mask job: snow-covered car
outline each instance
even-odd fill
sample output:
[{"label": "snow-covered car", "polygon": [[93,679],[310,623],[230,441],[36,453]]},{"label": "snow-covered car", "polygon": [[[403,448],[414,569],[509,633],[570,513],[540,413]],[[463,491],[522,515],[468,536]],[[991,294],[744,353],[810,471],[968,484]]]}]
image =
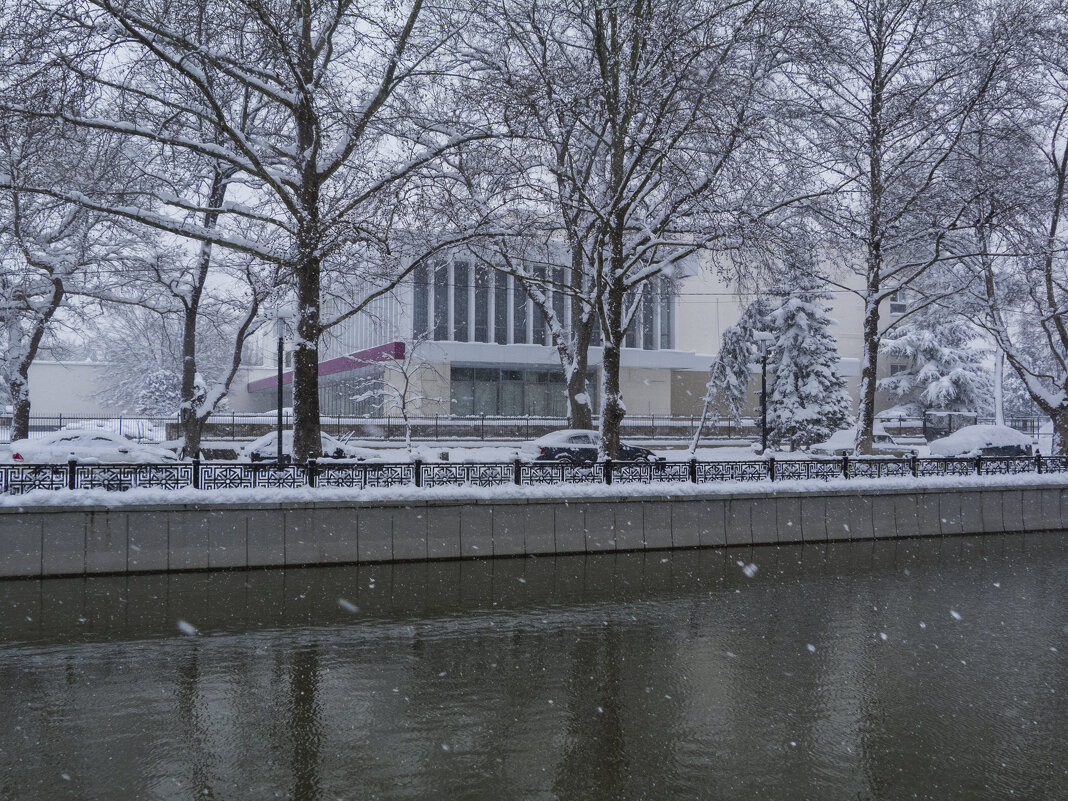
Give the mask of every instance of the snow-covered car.
[{"label": "snow-covered car", "polygon": [[[562,461],[577,464],[591,464],[597,459],[600,436],[596,430],[561,430],[546,435],[532,442],[524,444],[520,451],[521,456],[543,461]],[[663,461],[662,457],[657,457],[653,451],[641,447],[628,445],[620,442],[620,456],[622,461]]]},{"label": "snow-covered car", "polygon": [[[835,432],[827,441],[810,446],[809,453],[813,455],[824,456],[839,456],[852,454],[855,448],[856,428],[851,428]],[[898,443],[881,425],[875,424],[873,428],[873,437],[872,450],[873,454],[882,455],[908,456],[917,453],[916,448]]]},{"label": "snow-covered car", "polygon": [[1016,430],[1006,426],[990,425],[975,425],[962,428],[947,436],[929,443],[929,451],[932,456],[943,457],[959,457],[990,456],[1011,457],[1032,455],[1032,441],[1030,437]]},{"label": "snow-covered car", "polygon": [[[378,458],[379,452],[375,450],[353,446],[343,442],[326,433],[320,433],[322,458],[344,460],[362,460]],[[253,462],[262,461],[275,461],[277,457],[277,432],[273,431],[244,446],[240,460]],[[283,431],[283,458],[292,459],[293,449],[293,431]]]},{"label": "snow-covered car", "polygon": [[38,438],[18,440],[0,449],[0,461],[20,463],[47,464],[61,464],[73,459],[80,462],[121,463],[156,463],[177,461],[176,453],[161,447],[139,443],[126,436],[99,428],[67,427]]}]

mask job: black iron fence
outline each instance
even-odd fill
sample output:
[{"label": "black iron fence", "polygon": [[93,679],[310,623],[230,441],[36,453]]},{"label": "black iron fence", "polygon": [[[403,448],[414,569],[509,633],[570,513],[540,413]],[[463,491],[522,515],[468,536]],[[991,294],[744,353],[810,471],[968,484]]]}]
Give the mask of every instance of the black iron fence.
[{"label": "black iron fence", "polygon": [[33,490],[91,489],[126,490],[134,487],[215,490],[257,488],[338,487],[360,489],[372,487],[412,486],[417,487],[576,484],[649,484],[819,480],[866,478],[1068,473],[1068,456],[1035,456],[1031,457],[909,458],[768,459],[747,461],[622,462],[606,460],[584,465],[558,462],[524,461],[485,463],[430,463],[419,461],[400,463],[314,461],[278,466],[273,463],[187,462],[164,464],[107,464],[71,462],[57,465],[0,464],[0,494],[20,494]]}]

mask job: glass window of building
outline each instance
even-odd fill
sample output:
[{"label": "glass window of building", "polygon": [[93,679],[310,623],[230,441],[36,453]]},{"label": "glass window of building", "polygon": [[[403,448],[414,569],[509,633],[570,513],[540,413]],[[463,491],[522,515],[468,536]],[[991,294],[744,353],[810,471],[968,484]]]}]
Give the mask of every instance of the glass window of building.
[{"label": "glass window of building", "polygon": [[416,339],[424,338],[429,335],[429,272],[425,263],[420,263],[413,272],[413,334]]},{"label": "glass window of building", "polygon": [[553,271],[552,306],[554,314],[561,325],[566,327],[567,323],[566,314],[568,297],[565,291],[563,291],[567,276],[567,270],[564,268],[555,268]]},{"label": "glass window of building", "polygon": [[494,341],[498,344],[508,344],[508,302],[509,292],[508,287],[509,277],[498,271],[495,275],[494,296]]},{"label": "glass window of building", "polygon": [[456,261],[453,265],[453,295],[454,299],[453,308],[453,340],[459,342],[469,341],[470,335],[469,296],[470,282],[469,277],[470,269],[468,261]]},{"label": "glass window of building", "polygon": [[529,342],[527,331],[527,296],[521,282],[512,277],[513,287],[513,343],[520,344],[525,344]]},{"label": "glass window of building", "polygon": [[450,335],[449,322],[449,264],[445,261],[439,261],[434,270],[434,290],[433,307],[434,311],[433,338],[437,341],[447,341]]},{"label": "glass window of building", "polygon": [[906,290],[902,288],[893,293],[890,297],[890,314],[904,314],[908,311],[907,296]]},{"label": "glass window of building", "polygon": [[660,337],[659,348],[664,349],[674,349],[674,290],[672,282],[668,277],[660,276]]},{"label": "glass window of building", "polygon": [[[624,337],[624,347],[631,348],[637,348],[641,316],[641,309],[639,308],[634,312]],[[635,292],[632,290],[625,293],[624,300],[624,316],[629,313],[637,297]]]},{"label": "glass window of building", "polygon": [[653,350],[658,348],[656,320],[659,303],[659,299],[655,284],[650,282],[643,285],[643,298],[641,309],[642,348],[646,350]]},{"label": "glass window of building", "polygon": [[486,343],[490,342],[489,330],[490,308],[490,282],[491,278],[489,268],[483,264],[477,264],[474,268],[474,341]]}]

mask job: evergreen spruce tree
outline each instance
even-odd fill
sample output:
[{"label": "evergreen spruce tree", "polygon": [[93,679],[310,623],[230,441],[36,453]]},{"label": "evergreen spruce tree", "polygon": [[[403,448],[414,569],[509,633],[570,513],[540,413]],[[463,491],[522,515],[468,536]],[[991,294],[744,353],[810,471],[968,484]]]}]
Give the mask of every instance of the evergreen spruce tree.
[{"label": "evergreen spruce tree", "polygon": [[768,425],[770,442],[787,442],[795,449],[828,439],[833,432],[852,426],[851,400],[837,366],[839,356],[836,342],[829,330],[831,321],[827,315],[829,294],[812,281],[802,281],[788,292],[768,315],[768,323],[775,340],[769,359]]},{"label": "evergreen spruce tree", "polygon": [[931,306],[913,315],[896,330],[884,335],[881,347],[882,353],[898,364],[905,363],[903,369],[891,376],[880,380],[879,386],[899,402],[915,404],[920,412],[929,409],[986,413],[991,409],[993,390],[989,351],[972,325],[961,318],[947,315],[946,310]]}]

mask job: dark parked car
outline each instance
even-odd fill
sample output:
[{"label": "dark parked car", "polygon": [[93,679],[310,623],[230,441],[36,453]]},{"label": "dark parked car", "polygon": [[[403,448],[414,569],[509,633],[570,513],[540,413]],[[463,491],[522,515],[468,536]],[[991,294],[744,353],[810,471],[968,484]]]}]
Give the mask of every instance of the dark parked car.
[{"label": "dark parked car", "polygon": [[[522,454],[543,461],[561,461],[576,464],[590,464],[597,460],[599,440],[599,432],[591,430],[563,430],[548,434],[522,447]],[[621,460],[626,461],[663,461],[663,457],[657,457],[655,453],[648,449],[621,443]]]}]

